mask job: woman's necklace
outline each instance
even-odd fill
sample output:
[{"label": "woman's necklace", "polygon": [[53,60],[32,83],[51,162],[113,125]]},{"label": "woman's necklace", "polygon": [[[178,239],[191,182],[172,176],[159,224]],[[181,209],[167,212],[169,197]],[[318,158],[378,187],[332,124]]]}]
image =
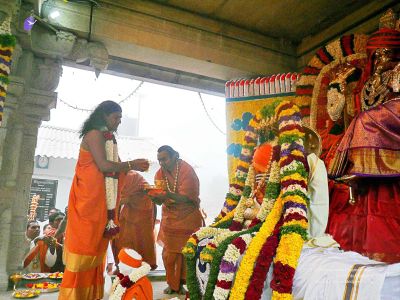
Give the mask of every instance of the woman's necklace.
[{"label": "woman's necklace", "polygon": [[176,193],[178,177],[180,169],[180,162],[181,161],[177,160],[176,165],[176,174],[175,174],[173,190],[171,190],[167,176],[165,174],[164,176],[166,183],[167,188],[169,192],[174,193]]}]

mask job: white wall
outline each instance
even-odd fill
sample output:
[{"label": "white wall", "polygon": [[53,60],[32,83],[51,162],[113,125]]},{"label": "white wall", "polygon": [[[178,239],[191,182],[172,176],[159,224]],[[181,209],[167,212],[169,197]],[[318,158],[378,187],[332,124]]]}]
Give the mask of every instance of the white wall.
[{"label": "white wall", "polygon": [[73,177],[76,163],[76,159],[70,159],[49,157],[49,165],[48,169],[37,168],[35,163],[33,178],[45,179],[58,180],[58,183],[56,199],[56,207],[63,212],[68,203],[69,193],[72,182]]}]

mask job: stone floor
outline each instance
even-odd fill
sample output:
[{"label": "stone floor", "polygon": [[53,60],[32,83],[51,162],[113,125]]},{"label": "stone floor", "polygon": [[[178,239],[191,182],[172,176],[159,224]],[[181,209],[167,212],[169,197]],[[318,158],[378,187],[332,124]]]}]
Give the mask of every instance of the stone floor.
[{"label": "stone floor", "polygon": [[[164,300],[173,298],[178,297],[178,299],[185,299],[185,296],[180,296],[176,294],[168,295],[163,294],[163,290],[165,289],[167,285],[165,281],[152,281],[153,291],[153,299],[158,300]],[[56,300],[58,297],[58,293],[50,293],[48,294],[41,294],[38,298],[34,298],[34,299],[41,300]],[[11,296],[12,292],[8,292],[0,292],[0,300],[3,300],[16,299]],[[108,300],[108,297],[103,298]]]}]

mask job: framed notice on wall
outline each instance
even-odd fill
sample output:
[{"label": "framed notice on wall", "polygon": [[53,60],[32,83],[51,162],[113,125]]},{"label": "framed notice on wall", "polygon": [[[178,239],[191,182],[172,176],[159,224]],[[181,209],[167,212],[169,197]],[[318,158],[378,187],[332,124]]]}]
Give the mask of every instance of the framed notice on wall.
[{"label": "framed notice on wall", "polygon": [[58,184],[58,180],[41,179],[33,178],[32,179],[30,193],[30,199],[36,195],[40,195],[40,197],[37,208],[36,213],[37,214],[36,219],[40,221],[48,220],[48,214],[50,209],[55,207],[56,202],[57,188]]}]

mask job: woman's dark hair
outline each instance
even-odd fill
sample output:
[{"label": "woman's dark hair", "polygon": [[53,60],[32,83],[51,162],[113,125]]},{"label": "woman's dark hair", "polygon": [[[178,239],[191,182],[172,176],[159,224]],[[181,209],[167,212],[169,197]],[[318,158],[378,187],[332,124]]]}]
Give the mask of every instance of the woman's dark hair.
[{"label": "woman's dark hair", "polygon": [[117,103],[113,101],[109,100],[108,100],[99,104],[84,123],[80,131],[80,138],[81,138],[87,133],[91,130],[96,129],[100,129],[105,126],[106,126],[105,116],[107,116],[115,112],[122,112],[121,106]]},{"label": "woman's dark hair", "polygon": [[43,230],[44,232],[47,228],[47,227],[51,226],[50,227],[52,226],[50,224],[46,224],[45,226],[44,224]]},{"label": "woman's dark hair", "polygon": [[61,212],[56,212],[58,213],[55,213],[49,216],[49,223],[52,223],[57,219],[61,217],[62,218],[66,217],[64,216],[66,215]]},{"label": "woman's dark hair", "polygon": [[171,157],[176,156],[177,160],[179,157],[179,153],[172,148],[172,147],[168,145],[164,145],[160,147],[157,152],[159,153],[164,151],[168,153],[169,157]]}]

